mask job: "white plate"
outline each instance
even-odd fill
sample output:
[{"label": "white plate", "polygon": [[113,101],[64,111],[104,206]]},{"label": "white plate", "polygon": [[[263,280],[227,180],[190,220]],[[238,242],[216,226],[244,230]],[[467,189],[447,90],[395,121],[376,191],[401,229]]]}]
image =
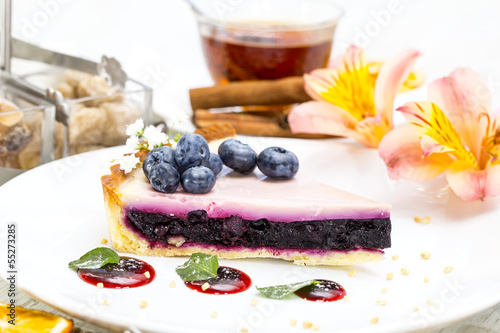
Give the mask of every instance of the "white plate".
[{"label": "white plate", "polygon": [[[302,170],[324,182],[367,197],[392,204],[393,246],[386,251],[386,259],[378,264],[372,263],[351,267],[300,267],[284,261],[272,260],[222,260],[220,264],[231,266],[246,272],[257,286],[273,285],[313,278],[331,279],[345,286],[350,302],[313,303],[298,298],[278,301],[262,298],[254,287],[240,294],[217,296],[198,293],[185,287],[174,269],[187,258],[140,257],[155,267],[158,277],[148,286],[126,290],[98,289],[80,280],[67,264],[89,250],[101,245],[102,238],[109,239],[99,178],[105,171],[99,166],[102,158],[116,156],[121,148],[97,151],[54,162],[25,173],[0,187],[1,214],[3,223],[16,222],[18,226],[19,287],[28,293],[72,315],[104,326],[118,328],[135,327],[145,331],[198,332],[239,332],[245,328],[250,332],[298,332],[303,330],[302,321],[308,321],[321,326],[321,331],[352,332],[397,332],[435,329],[463,319],[500,302],[500,268],[498,257],[500,250],[500,207],[498,198],[484,202],[464,203],[452,194],[434,204],[427,203],[414,185],[391,182],[387,177],[385,167],[374,150],[365,149],[347,140],[304,140],[255,138],[245,137],[257,151],[273,144],[293,150],[299,157]],[[431,216],[431,223],[426,225],[413,222],[414,216]],[[419,258],[422,251],[429,251],[432,257],[427,260]],[[455,267],[450,274],[443,274],[446,266]],[[142,299],[148,302],[146,309],[138,307]],[[378,300],[387,300],[387,306],[375,305]],[[348,272],[354,268],[357,272],[356,277],[349,277]],[[386,273],[395,273],[392,281],[386,280]],[[409,276],[401,275],[401,268],[409,269]],[[377,324],[369,323],[374,316],[380,318]],[[298,320],[295,328],[290,325],[290,319]],[[253,298],[257,299],[258,306],[250,305]],[[178,285],[174,288],[168,287],[172,280]],[[110,302],[106,307],[102,303],[104,298]],[[430,277],[430,282],[424,284],[424,277]],[[210,317],[215,310],[218,314],[217,318]],[[1,231],[5,239],[6,224]],[[390,259],[394,255],[399,255],[399,260]],[[388,289],[386,295],[381,292],[382,288]],[[4,245],[2,258],[6,258]]]}]

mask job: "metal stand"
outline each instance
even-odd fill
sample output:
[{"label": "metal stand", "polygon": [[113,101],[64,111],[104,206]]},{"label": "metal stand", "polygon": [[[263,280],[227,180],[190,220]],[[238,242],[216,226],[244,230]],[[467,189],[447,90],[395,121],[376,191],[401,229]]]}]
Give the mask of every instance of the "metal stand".
[{"label": "metal stand", "polygon": [[1,39],[0,44],[1,55],[0,56],[0,68],[6,72],[10,72],[11,68],[11,49],[12,45],[11,40],[11,23],[12,15],[11,17],[12,9],[12,4],[11,0],[3,0],[2,2],[3,4],[1,10],[0,22],[3,22],[2,30],[0,34]]}]

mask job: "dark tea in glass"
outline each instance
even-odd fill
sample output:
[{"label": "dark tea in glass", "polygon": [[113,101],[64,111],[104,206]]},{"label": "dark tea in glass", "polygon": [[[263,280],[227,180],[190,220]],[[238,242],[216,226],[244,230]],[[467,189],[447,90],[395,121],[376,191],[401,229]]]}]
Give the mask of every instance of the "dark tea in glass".
[{"label": "dark tea in glass", "polygon": [[234,1],[231,7],[220,7],[220,0],[191,0],[197,19],[205,59],[212,78],[218,84],[231,81],[276,79],[293,76],[299,76],[318,68],[326,67],[331,52],[334,32],[342,11],[329,1],[321,0],[242,0]]},{"label": "dark tea in glass", "polygon": [[211,76],[216,83],[225,83],[229,81],[278,79],[293,76],[298,76],[318,68],[326,67],[329,58],[332,45],[332,39],[311,43],[307,43],[304,32],[297,31],[293,32],[286,32],[287,41],[283,40],[285,32],[281,32],[282,44],[260,43],[249,41],[236,41],[219,39],[209,36],[202,36],[202,47]]}]

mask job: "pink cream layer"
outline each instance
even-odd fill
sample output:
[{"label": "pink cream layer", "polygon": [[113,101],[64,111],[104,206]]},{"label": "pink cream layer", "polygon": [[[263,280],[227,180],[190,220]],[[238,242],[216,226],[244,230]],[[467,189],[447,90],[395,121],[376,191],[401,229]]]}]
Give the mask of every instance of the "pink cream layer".
[{"label": "pink cream layer", "polygon": [[120,186],[121,198],[128,210],[137,210],[153,213],[173,214],[178,217],[185,218],[188,212],[195,210],[205,210],[210,218],[223,218],[236,215],[249,220],[265,219],[282,222],[321,220],[328,219],[357,219],[390,218],[390,205],[378,202],[325,185],[306,175],[299,173],[291,180],[281,181],[269,179],[259,173],[243,176],[233,172],[218,177],[215,187],[208,194],[188,194],[180,187],[175,193],[167,194],[153,190],[141,169],[135,169]]}]

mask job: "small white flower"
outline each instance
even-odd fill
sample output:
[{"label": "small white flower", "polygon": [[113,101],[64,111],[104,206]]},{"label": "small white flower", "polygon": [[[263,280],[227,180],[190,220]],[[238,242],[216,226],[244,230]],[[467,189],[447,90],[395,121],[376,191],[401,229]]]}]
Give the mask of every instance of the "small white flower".
[{"label": "small white flower", "polygon": [[128,155],[124,156],[122,160],[120,162],[120,169],[124,171],[125,173],[126,174],[130,172],[135,168],[138,166],[136,165],[140,163],[140,159],[134,155],[132,154],[133,155]]},{"label": "small white flower", "polygon": [[144,129],[143,136],[147,141],[149,141],[149,137],[153,136],[157,133],[161,133],[161,129],[158,128],[152,125],[150,125]]},{"label": "small white flower", "polygon": [[130,136],[126,141],[126,146],[127,152],[135,152],[141,149],[142,147],[140,142],[139,137],[135,136]]},{"label": "small white flower", "polygon": [[116,159],[112,158],[114,159],[104,157],[102,157],[99,163],[99,167],[104,169],[108,169],[112,166],[116,164]]},{"label": "small white flower", "polygon": [[133,124],[127,125],[126,132],[127,135],[130,136],[134,136],[141,135],[143,131],[144,127],[144,122],[142,118],[138,118]]},{"label": "small white flower", "polygon": [[172,117],[168,120],[167,119],[167,124],[168,128],[173,128],[178,126],[176,125],[183,125],[189,122],[189,118],[187,114],[181,111],[179,112],[175,112]]},{"label": "small white flower", "polygon": [[157,147],[161,147],[162,146],[168,142],[168,138],[166,134],[161,132],[151,133],[147,138],[148,144],[148,149],[151,150]]}]

